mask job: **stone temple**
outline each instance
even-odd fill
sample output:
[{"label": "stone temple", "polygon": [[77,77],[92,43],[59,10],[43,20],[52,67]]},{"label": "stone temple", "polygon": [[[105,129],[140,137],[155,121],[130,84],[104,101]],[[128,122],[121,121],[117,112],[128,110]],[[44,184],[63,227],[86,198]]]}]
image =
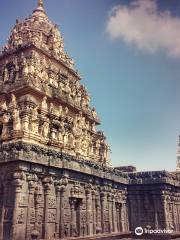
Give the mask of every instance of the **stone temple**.
[{"label": "stone temple", "polygon": [[100,124],[95,108],[90,105],[90,98],[85,87],[80,83],[81,77],[75,69],[73,60],[67,54],[64,49],[63,39],[56,25],[49,20],[44,9],[43,1],[39,0],[38,5],[31,15],[22,22],[17,20],[6,45],[2,49],[0,53],[0,240],[58,239],[83,236],[87,240],[87,236],[114,235],[135,230],[138,226],[156,229],[169,229],[177,232],[180,231],[180,173],[163,171],[155,172],[136,172],[133,167],[113,168],[109,156],[109,149],[104,132],[96,130],[96,126]]}]

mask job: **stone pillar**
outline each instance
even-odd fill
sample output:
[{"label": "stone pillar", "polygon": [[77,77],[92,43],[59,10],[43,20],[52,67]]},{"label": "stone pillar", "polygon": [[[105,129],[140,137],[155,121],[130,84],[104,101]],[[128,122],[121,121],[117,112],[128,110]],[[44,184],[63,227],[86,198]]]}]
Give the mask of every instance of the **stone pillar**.
[{"label": "stone pillar", "polygon": [[154,215],[154,229],[159,229],[159,225],[158,220],[159,222],[158,217],[158,209],[157,200],[157,196],[156,195],[152,195],[153,201]]},{"label": "stone pillar", "polygon": [[168,216],[167,207],[168,209],[167,205],[167,201],[166,196],[162,196],[161,198],[162,198],[163,211],[164,215],[164,227],[165,229],[169,229],[168,224]]},{"label": "stone pillar", "polygon": [[125,209],[126,217],[126,230],[129,231],[129,216],[128,218],[129,214],[129,208],[127,200],[127,197],[126,199],[126,205],[125,203],[126,211]]},{"label": "stone pillar", "polygon": [[[30,234],[34,233],[33,234],[37,235],[37,233],[39,229],[39,216],[38,214],[40,206],[43,193],[42,190],[41,185],[37,185],[35,189],[34,196],[34,202],[35,216],[35,220],[34,229],[32,233]],[[44,234],[44,225],[43,225],[44,223],[42,222],[42,234]]]},{"label": "stone pillar", "polygon": [[56,232],[58,239],[60,236],[60,194],[61,188],[58,184],[56,187]]},{"label": "stone pillar", "polygon": [[89,218],[91,218],[92,208],[92,204],[91,191],[87,189],[86,192],[86,223],[87,235],[92,235],[91,219]]},{"label": "stone pillar", "polygon": [[71,211],[71,217],[70,230],[70,234],[72,238],[74,235],[74,231],[76,223],[75,208],[75,202],[76,200],[72,198],[70,203]]},{"label": "stone pillar", "polygon": [[108,204],[108,213],[109,217],[108,215],[109,219],[109,231],[111,234],[112,230],[112,199],[111,194],[108,194],[107,198]]},{"label": "stone pillar", "polygon": [[11,235],[11,239],[16,240],[18,240],[18,226],[17,228],[18,220],[18,214],[19,210],[18,206],[20,199],[21,193],[23,182],[22,177],[22,173],[16,172],[18,173],[14,173],[13,177],[13,181],[12,183],[14,187],[14,200],[13,215],[12,222]]},{"label": "stone pillar", "polygon": [[33,181],[29,181],[28,184],[29,190],[28,199],[27,214],[26,229],[26,239],[29,240],[31,239],[31,227],[30,229],[31,214],[32,208],[34,204],[34,199],[35,183]]},{"label": "stone pillar", "polygon": [[101,219],[102,233],[104,233],[106,229],[105,228],[105,216],[106,212],[105,214],[106,200],[106,194],[103,192],[102,191],[100,195],[101,199],[100,202],[101,200]]},{"label": "stone pillar", "polygon": [[44,215],[44,238],[47,239],[48,239],[49,235],[48,228],[48,204],[50,192],[50,185],[51,184],[47,183],[45,185],[44,191],[45,189],[44,194],[45,200]]},{"label": "stone pillar", "polygon": [[96,216],[96,200],[95,193],[93,190],[92,195],[92,205],[93,219],[93,234],[96,234],[96,226],[97,222],[95,221],[97,221]]},{"label": "stone pillar", "polygon": [[125,232],[127,229],[126,223],[127,225],[126,218],[127,220],[126,213],[126,203],[124,202],[122,202],[121,207],[121,213],[120,217],[121,215],[122,228],[122,232]]},{"label": "stone pillar", "polygon": [[100,198],[99,194],[96,194],[96,234],[99,233],[103,232],[102,231],[102,226],[101,213],[100,202]]},{"label": "stone pillar", "polygon": [[173,228],[174,232],[176,228],[176,221],[175,208],[175,201],[173,196],[172,198],[172,221],[174,229]]},{"label": "stone pillar", "polygon": [[117,232],[117,215],[115,201],[115,197],[113,194],[112,199],[112,220],[113,228],[113,232]]},{"label": "stone pillar", "polygon": [[64,201],[65,187],[62,187],[61,190],[60,206],[60,237],[62,238],[66,237],[64,235]]}]

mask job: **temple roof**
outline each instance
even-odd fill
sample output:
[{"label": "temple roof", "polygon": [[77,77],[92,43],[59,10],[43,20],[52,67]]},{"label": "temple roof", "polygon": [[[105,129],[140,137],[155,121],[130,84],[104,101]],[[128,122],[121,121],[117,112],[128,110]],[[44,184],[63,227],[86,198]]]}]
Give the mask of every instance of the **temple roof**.
[{"label": "temple roof", "polygon": [[61,60],[65,63],[71,68],[74,68],[74,62],[67,54],[64,49],[64,42],[60,32],[57,25],[51,22],[48,17],[44,9],[43,0],[38,0],[38,4],[36,8],[31,15],[22,22],[17,20],[15,25],[11,32],[7,45],[4,47],[4,51],[15,49],[28,44],[33,44],[42,49],[46,51],[52,55],[57,59]]}]

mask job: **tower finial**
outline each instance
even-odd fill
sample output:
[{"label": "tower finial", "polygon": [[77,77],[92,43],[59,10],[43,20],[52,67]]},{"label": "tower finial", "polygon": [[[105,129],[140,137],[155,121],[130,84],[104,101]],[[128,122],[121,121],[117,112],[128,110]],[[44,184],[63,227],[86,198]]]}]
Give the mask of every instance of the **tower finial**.
[{"label": "tower finial", "polygon": [[44,7],[43,0],[38,0],[38,7],[42,7],[43,8]]}]

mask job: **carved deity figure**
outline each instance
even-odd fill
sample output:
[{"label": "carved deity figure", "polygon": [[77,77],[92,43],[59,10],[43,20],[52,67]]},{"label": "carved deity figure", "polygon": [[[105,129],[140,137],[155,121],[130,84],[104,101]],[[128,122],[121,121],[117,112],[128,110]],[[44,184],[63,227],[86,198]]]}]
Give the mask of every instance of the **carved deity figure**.
[{"label": "carved deity figure", "polygon": [[77,94],[75,100],[75,102],[79,107],[81,103],[82,94],[80,90],[77,92]]},{"label": "carved deity figure", "polygon": [[43,69],[41,73],[41,78],[43,82],[46,82],[48,79],[48,75],[47,71]]},{"label": "carved deity figure", "polygon": [[85,97],[82,97],[81,102],[81,104],[82,108],[86,108],[86,102]]},{"label": "carved deity figure", "polygon": [[11,117],[7,114],[3,114],[2,119],[3,126],[2,131],[2,135],[0,136],[4,137],[7,137],[8,133],[8,125],[10,118]]},{"label": "carved deity figure", "polygon": [[49,75],[49,82],[52,86],[54,82],[54,75],[52,70],[50,70]]},{"label": "carved deity figure", "polygon": [[47,121],[45,121],[42,126],[42,136],[46,138],[48,137],[49,129],[49,122]]},{"label": "carved deity figure", "polygon": [[64,84],[60,79],[58,86],[59,92],[61,96],[64,90]]},{"label": "carved deity figure", "polygon": [[17,57],[14,62],[15,66],[15,80],[16,82],[19,78],[19,71],[20,69],[17,61]]},{"label": "carved deity figure", "polygon": [[58,141],[61,143],[63,143],[64,139],[63,140],[63,136],[65,133],[64,122],[62,121],[60,121],[60,126],[58,132],[57,136],[58,134]]},{"label": "carved deity figure", "polygon": [[80,153],[81,151],[81,144],[82,140],[81,136],[80,136],[76,138],[75,145],[75,149],[77,153]]},{"label": "carved deity figure", "polygon": [[37,109],[39,108],[36,107],[32,109],[31,112],[31,131],[36,134],[38,133],[38,113]]},{"label": "carved deity figure", "polygon": [[75,147],[75,139],[74,135],[70,132],[68,136],[68,143],[72,149],[73,148]]},{"label": "carved deity figure", "polygon": [[109,160],[109,159],[110,145],[105,142],[104,145],[104,149],[103,156],[105,160]]},{"label": "carved deity figure", "polygon": [[88,137],[87,132],[85,132],[84,135],[83,139],[81,143],[81,147],[83,155],[86,156],[88,155],[89,145],[89,135]]},{"label": "carved deity figure", "polygon": [[68,134],[66,130],[64,133],[63,139],[64,141],[64,146],[67,146],[68,142]]},{"label": "carved deity figure", "polygon": [[29,131],[29,117],[26,113],[22,118],[22,129],[26,131]]},{"label": "carved deity figure", "polygon": [[47,111],[48,107],[47,102],[47,98],[48,97],[44,96],[41,104],[41,109]]},{"label": "carved deity figure", "polygon": [[62,106],[60,104],[58,111],[59,109],[58,114],[60,116],[62,116],[63,110]]},{"label": "carved deity figure", "polygon": [[21,123],[19,114],[19,110],[16,108],[14,109],[13,110],[12,116],[13,118],[13,129],[14,131],[18,131],[21,130]]},{"label": "carved deity figure", "polygon": [[71,90],[68,80],[66,83],[65,81],[64,92],[68,95],[69,95],[71,91]]},{"label": "carved deity figure", "polygon": [[16,96],[13,94],[11,94],[11,101],[9,107],[13,109],[17,108],[17,103]]},{"label": "carved deity figure", "polygon": [[27,77],[29,73],[29,69],[26,58],[25,57],[23,53],[22,55],[22,67],[23,65],[22,71],[22,75],[23,77]]},{"label": "carved deity figure", "polygon": [[63,141],[63,136],[62,131],[63,130],[59,129],[58,134],[58,140],[61,144]]},{"label": "carved deity figure", "polygon": [[4,72],[4,77],[3,78],[4,82],[7,82],[9,79],[9,72],[7,68],[8,67],[5,67]]},{"label": "carved deity figure", "polygon": [[96,155],[99,156],[99,152],[101,144],[100,146],[100,139],[97,139],[95,145],[96,151]]},{"label": "carved deity figure", "polygon": [[89,145],[89,156],[93,156],[94,154],[94,150],[93,152],[94,148],[92,140]]},{"label": "carved deity figure", "polygon": [[65,107],[64,111],[64,115],[67,116],[68,116],[69,109],[67,108],[69,107]]},{"label": "carved deity figure", "polygon": [[55,140],[56,139],[56,135],[57,131],[55,128],[52,128],[51,131],[51,139]]},{"label": "carved deity figure", "polygon": [[29,75],[33,77],[35,73],[35,68],[34,64],[33,59],[29,62],[28,67],[28,69]]}]

